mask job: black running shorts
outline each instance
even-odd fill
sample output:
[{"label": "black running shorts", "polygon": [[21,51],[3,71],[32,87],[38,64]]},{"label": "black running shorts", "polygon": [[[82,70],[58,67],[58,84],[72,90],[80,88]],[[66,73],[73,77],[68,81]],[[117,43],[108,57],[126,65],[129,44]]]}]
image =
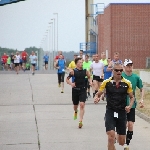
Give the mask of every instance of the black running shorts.
[{"label": "black running shorts", "polygon": [[103,79],[100,78],[100,76],[97,76],[93,75],[93,80],[95,80],[99,82],[103,82]]},{"label": "black running shorts", "polygon": [[15,63],[15,67],[19,66],[19,63]]},{"label": "black running shorts", "polygon": [[129,113],[127,113],[127,121],[130,121],[135,122],[135,108],[131,108]]},{"label": "black running shorts", "polygon": [[84,102],[85,103],[87,97],[86,88],[81,88],[83,89],[77,88],[72,88],[72,97],[73,105],[78,105],[80,101],[81,102]]},{"label": "black running shorts", "polygon": [[106,133],[107,132],[113,130],[115,131],[115,126],[116,128],[116,130],[117,134],[122,135],[126,135],[126,125],[127,121],[126,117],[127,115],[125,110],[121,111],[118,111],[118,118],[114,117],[114,111],[111,109],[106,109],[105,120]]},{"label": "black running shorts", "polygon": [[45,61],[45,65],[48,64],[48,61]]}]

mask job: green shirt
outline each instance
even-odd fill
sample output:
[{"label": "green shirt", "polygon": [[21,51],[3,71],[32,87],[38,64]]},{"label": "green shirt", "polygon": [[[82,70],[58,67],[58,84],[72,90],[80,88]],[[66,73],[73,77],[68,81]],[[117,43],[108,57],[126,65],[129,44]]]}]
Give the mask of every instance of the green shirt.
[{"label": "green shirt", "polygon": [[8,57],[7,62],[7,64],[11,64],[11,59],[12,58]]},{"label": "green shirt", "polygon": [[104,64],[104,66],[108,65],[107,59],[102,60],[104,59],[99,60]]},{"label": "green shirt", "polygon": [[[92,63],[91,61],[85,62],[84,60],[83,65],[83,69],[87,69],[85,70],[89,71]],[[87,78],[87,77],[86,76],[86,78]]]},{"label": "green shirt", "polygon": [[[139,89],[143,88],[142,80],[140,78],[137,74],[132,73],[132,75],[131,76],[127,76],[123,71],[122,76],[131,82],[134,96],[135,96],[135,91],[137,86]],[[129,105],[130,101],[129,96],[127,96],[127,107]],[[132,108],[136,108],[136,99],[132,107]]]}]

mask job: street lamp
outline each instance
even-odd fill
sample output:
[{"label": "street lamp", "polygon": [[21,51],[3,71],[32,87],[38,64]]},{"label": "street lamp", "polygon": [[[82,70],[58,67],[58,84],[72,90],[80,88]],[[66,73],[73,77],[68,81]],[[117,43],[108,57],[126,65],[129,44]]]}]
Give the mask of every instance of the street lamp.
[{"label": "street lamp", "polygon": [[57,54],[58,52],[58,13],[54,13],[52,14],[57,15]]},{"label": "street lamp", "polygon": [[53,65],[54,67],[53,60],[54,56],[54,52],[53,51],[54,51],[53,46],[53,22],[48,23],[52,25],[52,59],[51,65],[52,63],[52,68],[54,68]]},{"label": "street lamp", "polygon": [[50,20],[54,20],[54,57],[55,55],[55,18],[54,18]]}]

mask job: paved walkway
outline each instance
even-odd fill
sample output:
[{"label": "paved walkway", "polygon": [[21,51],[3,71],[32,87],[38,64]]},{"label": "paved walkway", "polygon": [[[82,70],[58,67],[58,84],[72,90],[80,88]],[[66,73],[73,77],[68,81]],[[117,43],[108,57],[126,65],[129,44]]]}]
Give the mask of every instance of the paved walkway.
[{"label": "paved walkway", "polygon": [[[83,128],[78,130],[78,120],[74,121],[72,116],[73,112],[71,98],[71,89],[69,85],[65,85],[65,93],[61,95],[60,90],[57,86],[57,79],[55,74],[45,74],[41,72],[43,74],[36,74],[33,76],[27,72],[23,74],[16,75],[15,73],[12,74],[8,72],[4,75],[1,71],[0,76],[0,143],[0,150],[107,150],[107,141],[105,131],[104,120],[105,106],[105,102],[101,102],[101,103],[97,105],[93,104],[93,100],[91,99],[87,102]],[[132,142],[131,143],[130,150],[150,150],[150,124],[138,117],[136,117],[135,130]],[[117,146],[117,150],[123,150],[122,147]]]}]

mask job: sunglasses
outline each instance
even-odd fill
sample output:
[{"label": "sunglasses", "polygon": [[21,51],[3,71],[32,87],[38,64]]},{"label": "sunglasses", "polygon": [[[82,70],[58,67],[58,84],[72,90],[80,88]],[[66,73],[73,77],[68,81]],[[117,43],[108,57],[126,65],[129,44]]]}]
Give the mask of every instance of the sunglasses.
[{"label": "sunglasses", "polygon": [[132,66],[134,64],[131,63],[129,64],[125,65],[127,66]]},{"label": "sunglasses", "polygon": [[114,69],[115,72],[120,72],[118,71],[123,72],[123,69]]}]

